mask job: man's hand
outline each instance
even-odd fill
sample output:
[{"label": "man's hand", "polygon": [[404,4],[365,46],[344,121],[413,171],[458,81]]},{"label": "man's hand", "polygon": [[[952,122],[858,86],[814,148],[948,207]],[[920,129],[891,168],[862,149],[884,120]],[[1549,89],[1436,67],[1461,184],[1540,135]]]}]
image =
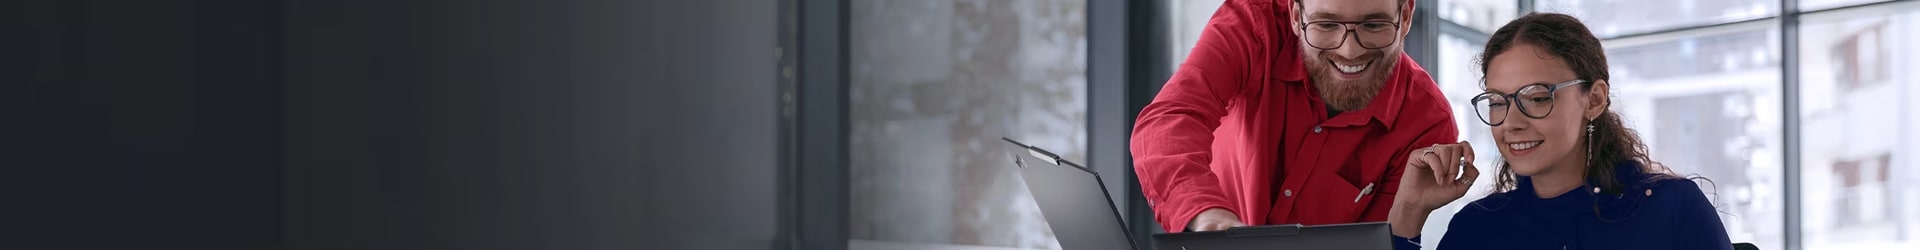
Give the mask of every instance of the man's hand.
[{"label": "man's hand", "polygon": [[1213,231],[1224,230],[1229,228],[1247,226],[1241,222],[1233,212],[1220,208],[1211,208],[1197,215],[1192,219],[1187,227],[1191,231],[1195,232],[1204,231]]},{"label": "man's hand", "polygon": [[1473,164],[1474,156],[1470,143],[1463,141],[1457,144],[1441,144],[1416,150],[1409,156],[1389,218],[1395,235],[1410,238],[1417,236],[1429,214],[1434,210],[1462,197],[1480,173]]}]

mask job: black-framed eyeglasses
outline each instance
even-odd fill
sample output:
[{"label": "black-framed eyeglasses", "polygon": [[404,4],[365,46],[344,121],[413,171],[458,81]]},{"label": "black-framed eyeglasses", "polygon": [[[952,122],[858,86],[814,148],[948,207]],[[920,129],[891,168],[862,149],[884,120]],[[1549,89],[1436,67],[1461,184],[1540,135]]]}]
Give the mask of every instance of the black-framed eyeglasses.
[{"label": "black-framed eyeglasses", "polygon": [[1539,119],[1550,115],[1553,110],[1556,90],[1566,87],[1587,82],[1587,80],[1578,79],[1554,84],[1534,84],[1525,86],[1510,94],[1487,92],[1474,96],[1471,100],[1476,115],[1486,124],[1490,126],[1497,126],[1504,123],[1509,113],[1509,106],[1517,101],[1517,107],[1522,114],[1528,117]]},{"label": "black-framed eyeglasses", "polygon": [[1336,49],[1344,45],[1349,33],[1355,38],[1360,46],[1367,49],[1378,49],[1387,47],[1397,42],[1397,35],[1401,29],[1399,23],[1390,21],[1313,21],[1301,26],[1301,34],[1312,48],[1327,50]]}]

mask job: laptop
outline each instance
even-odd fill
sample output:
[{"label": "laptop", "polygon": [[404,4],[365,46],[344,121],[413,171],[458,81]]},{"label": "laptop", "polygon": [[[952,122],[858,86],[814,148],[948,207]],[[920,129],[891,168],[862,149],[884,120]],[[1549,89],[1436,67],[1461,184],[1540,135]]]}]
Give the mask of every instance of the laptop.
[{"label": "laptop", "polygon": [[1153,235],[1155,249],[1342,249],[1373,250],[1389,250],[1393,248],[1389,224],[1385,222],[1366,222],[1360,223],[1305,226],[1299,224],[1271,225],[1232,228],[1220,231],[1174,233],[1157,234]]},{"label": "laptop", "polygon": [[[1022,178],[1063,250],[1079,250],[1144,249],[1137,246],[1097,173],[1085,166],[1062,159],[1054,153],[1007,138],[1001,138],[1012,145],[1013,158]],[[1295,224],[1240,227],[1219,231],[1154,234],[1152,249],[1329,249],[1388,250],[1392,248],[1388,224],[1384,222],[1307,226]]]}]

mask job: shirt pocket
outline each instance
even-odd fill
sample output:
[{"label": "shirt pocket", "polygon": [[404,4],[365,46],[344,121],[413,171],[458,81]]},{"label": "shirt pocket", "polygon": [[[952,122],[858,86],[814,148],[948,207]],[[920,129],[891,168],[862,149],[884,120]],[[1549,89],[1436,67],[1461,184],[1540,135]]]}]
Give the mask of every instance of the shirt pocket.
[{"label": "shirt pocket", "polygon": [[1311,224],[1351,223],[1358,221],[1370,201],[1371,194],[1362,193],[1365,187],[1357,187],[1335,174],[1323,174],[1316,177],[1307,189],[1318,193],[1313,196],[1311,204],[1295,204],[1309,206],[1316,210],[1314,215],[1304,215],[1299,218],[1302,223]]},{"label": "shirt pocket", "polygon": [[1394,167],[1404,167],[1390,164],[1392,155],[1362,154],[1354,159],[1349,160],[1355,164],[1349,164],[1335,172],[1340,180],[1356,190],[1359,204],[1366,204],[1377,191],[1385,185],[1383,177],[1387,171]]},{"label": "shirt pocket", "polygon": [[1404,161],[1399,161],[1399,165],[1393,164],[1397,159],[1405,157],[1396,152],[1383,155],[1377,154],[1359,154],[1347,162],[1352,162],[1335,171],[1340,179],[1358,189],[1363,189],[1369,185],[1382,185],[1383,175],[1393,167],[1404,167]]},{"label": "shirt pocket", "polygon": [[1391,159],[1384,157],[1365,154],[1360,154],[1353,159],[1349,159],[1348,163],[1338,169],[1319,176],[1321,187],[1317,190],[1327,190],[1327,196],[1321,199],[1326,214],[1345,220],[1336,223],[1357,222],[1369,206],[1380,189],[1384,188],[1383,175],[1389,167],[1388,163]]}]

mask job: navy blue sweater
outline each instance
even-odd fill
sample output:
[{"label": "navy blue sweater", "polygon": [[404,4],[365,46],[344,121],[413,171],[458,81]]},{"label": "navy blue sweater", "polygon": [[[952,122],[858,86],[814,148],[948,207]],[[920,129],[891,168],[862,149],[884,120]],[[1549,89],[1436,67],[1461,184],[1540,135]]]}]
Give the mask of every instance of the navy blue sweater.
[{"label": "navy blue sweater", "polygon": [[[1673,249],[1731,249],[1731,244],[1716,210],[1695,182],[1689,179],[1666,175],[1643,174],[1635,163],[1617,164],[1617,179],[1625,188],[1616,192],[1595,192],[1596,184],[1591,182],[1553,198],[1543,199],[1536,194],[1529,177],[1518,177],[1515,190],[1490,195],[1467,205],[1455,215],[1437,249],[1623,249],[1646,250]],[[1395,250],[1415,250],[1420,248],[1418,235],[1412,239],[1394,236]]]}]

